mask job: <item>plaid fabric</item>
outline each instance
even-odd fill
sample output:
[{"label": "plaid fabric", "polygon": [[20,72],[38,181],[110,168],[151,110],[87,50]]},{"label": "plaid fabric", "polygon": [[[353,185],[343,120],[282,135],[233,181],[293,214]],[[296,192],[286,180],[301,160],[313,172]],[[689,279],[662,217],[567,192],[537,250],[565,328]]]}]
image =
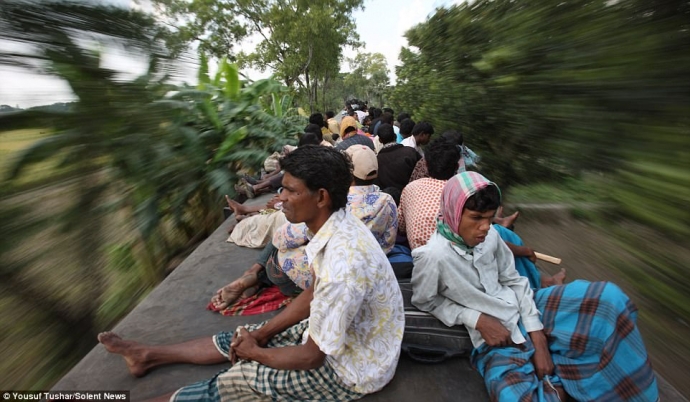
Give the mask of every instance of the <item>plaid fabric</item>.
[{"label": "plaid fabric", "polygon": [[[236,401],[245,402],[267,400],[308,401],[312,400],[329,401],[345,401],[359,399],[365,395],[353,391],[342,383],[332,368],[326,363],[320,368],[312,370],[277,370],[252,361],[240,361],[229,369],[221,372],[209,380],[202,381],[181,389],[172,397],[171,401],[206,401],[210,402],[227,401]],[[308,326],[308,320],[304,320],[272,338],[266,347],[280,347],[302,345],[302,337]],[[222,332],[213,337],[216,346],[221,353],[228,357],[233,332]],[[266,322],[259,324],[244,325],[250,332],[259,328]]]},{"label": "plaid fabric", "polygon": [[[567,393],[573,398],[580,401],[658,401],[658,390],[656,380],[640,334],[636,325],[637,309],[627,296],[613,283],[576,281],[567,285],[551,287],[537,291],[535,302],[540,310],[555,367],[556,381],[560,380]],[[552,400],[546,384],[537,380],[530,359],[534,349],[529,341],[521,347],[491,348],[484,345],[473,352],[472,362],[483,376],[492,400],[511,401]]]},{"label": "plaid fabric", "polygon": [[206,306],[208,310],[216,311],[225,316],[244,316],[261,314],[277,310],[287,305],[292,301],[292,297],[285,296],[275,285],[267,288],[262,289],[256,294],[252,296],[240,299],[235,303],[221,310],[217,310],[211,302]]}]

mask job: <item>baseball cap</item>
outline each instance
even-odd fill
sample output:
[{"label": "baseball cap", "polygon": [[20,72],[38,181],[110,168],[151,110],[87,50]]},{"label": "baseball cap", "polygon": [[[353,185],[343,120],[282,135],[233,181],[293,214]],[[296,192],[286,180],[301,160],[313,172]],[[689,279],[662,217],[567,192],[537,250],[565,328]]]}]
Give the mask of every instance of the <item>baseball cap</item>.
[{"label": "baseball cap", "polygon": [[377,157],[373,150],[367,146],[356,144],[358,145],[353,145],[347,148],[345,152],[349,155],[353,163],[354,167],[353,175],[360,180],[371,180],[377,177],[378,165]]}]

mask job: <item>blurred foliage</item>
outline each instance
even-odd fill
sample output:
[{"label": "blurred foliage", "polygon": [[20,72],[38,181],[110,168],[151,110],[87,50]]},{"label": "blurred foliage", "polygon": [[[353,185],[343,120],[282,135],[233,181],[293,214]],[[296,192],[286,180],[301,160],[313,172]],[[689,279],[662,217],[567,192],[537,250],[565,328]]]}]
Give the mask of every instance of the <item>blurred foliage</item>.
[{"label": "blurred foliage", "polygon": [[[199,86],[180,88],[167,84],[168,56],[153,20],[138,12],[102,6],[86,6],[76,3],[9,1],[0,5],[0,38],[25,43],[26,53],[0,53],[0,62],[27,67],[59,77],[68,83],[78,100],[65,108],[37,108],[0,114],[0,128],[19,130],[0,134],[2,141],[23,134],[11,167],[3,164],[0,206],[0,312],[4,323],[13,323],[9,337],[4,337],[0,360],[4,385],[16,389],[45,389],[94,345],[97,332],[113,325],[159,282],[177,255],[185,255],[221,223],[223,194],[234,195],[233,185],[240,170],[257,171],[271,152],[296,141],[296,135],[307,122],[292,107],[288,89],[272,78],[249,83],[240,80],[237,67],[222,59],[215,77],[209,78],[205,61],[200,69]],[[124,45],[135,55],[149,60],[148,72],[133,80],[119,79],[117,72],[103,68],[98,48]],[[36,174],[34,166],[57,167],[53,172],[42,170],[43,180],[32,178],[19,188],[16,183]]]},{"label": "blurred foliage", "polygon": [[[555,183],[580,176],[583,171],[604,172],[608,177],[603,196],[612,199],[621,214],[663,232],[668,244],[685,244],[690,233],[690,143],[690,29],[690,1],[604,0],[580,0],[553,2],[498,0],[480,0],[441,10],[406,33],[410,47],[401,51],[397,85],[391,95],[394,109],[409,111],[416,120],[431,120],[440,133],[447,129],[462,129],[467,143],[483,157],[481,171],[504,187],[548,181]],[[643,291],[666,303],[667,309],[689,320],[687,292],[690,287],[687,260],[663,259],[627,236],[621,240],[638,253],[647,253],[642,267],[629,267]]]}]

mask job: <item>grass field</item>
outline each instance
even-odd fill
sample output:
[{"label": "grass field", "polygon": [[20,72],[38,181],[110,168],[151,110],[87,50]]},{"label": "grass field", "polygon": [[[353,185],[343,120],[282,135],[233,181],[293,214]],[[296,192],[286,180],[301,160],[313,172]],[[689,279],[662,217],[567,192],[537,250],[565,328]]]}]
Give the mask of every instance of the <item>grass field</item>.
[{"label": "grass field", "polygon": [[16,130],[0,132],[0,179],[3,193],[10,192],[23,188],[29,185],[47,181],[52,177],[65,173],[65,170],[59,167],[60,162],[60,158],[56,157],[44,162],[37,163],[23,170],[20,175],[16,180],[8,181],[9,175],[17,162],[21,156],[23,151],[29,148],[38,141],[49,136],[51,131],[40,129],[27,129],[25,130]]}]

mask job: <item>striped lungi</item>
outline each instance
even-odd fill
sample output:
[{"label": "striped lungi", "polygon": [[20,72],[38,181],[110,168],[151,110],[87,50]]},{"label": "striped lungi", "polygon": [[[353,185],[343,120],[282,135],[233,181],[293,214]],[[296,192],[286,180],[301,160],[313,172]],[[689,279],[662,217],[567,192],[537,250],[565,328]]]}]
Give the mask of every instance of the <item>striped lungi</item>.
[{"label": "striped lungi", "polygon": [[534,298],[541,315],[555,369],[555,375],[544,380],[538,380],[531,359],[534,353],[534,348],[528,335],[526,343],[516,346],[492,348],[485,344],[474,350],[470,360],[483,377],[492,401],[559,401],[551,386],[562,386],[570,396],[579,401],[658,401],[658,390],[656,380],[649,359],[636,323],[637,309],[627,296],[613,283],[576,281],[567,285],[551,287],[539,290]]},{"label": "striped lungi", "polygon": [[[346,401],[359,399],[365,395],[356,392],[342,382],[325,360],[322,367],[312,370],[280,370],[271,368],[252,361],[238,361],[234,366],[219,373],[211,379],[202,381],[180,389],[171,397],[171,401],[206,401],[204,402],[277,400],[284,401]],[[308,327],[308,319],[289,328],[272,338],[266,346],[270,348],[302,345],[302,335]],[[214,344],[223,355],[229,356],[230,345],[234,332],[221,332],[213,337]],[[250,324],[243,326],[250,332],[262,327],[266,322],[259,324]]]}]

